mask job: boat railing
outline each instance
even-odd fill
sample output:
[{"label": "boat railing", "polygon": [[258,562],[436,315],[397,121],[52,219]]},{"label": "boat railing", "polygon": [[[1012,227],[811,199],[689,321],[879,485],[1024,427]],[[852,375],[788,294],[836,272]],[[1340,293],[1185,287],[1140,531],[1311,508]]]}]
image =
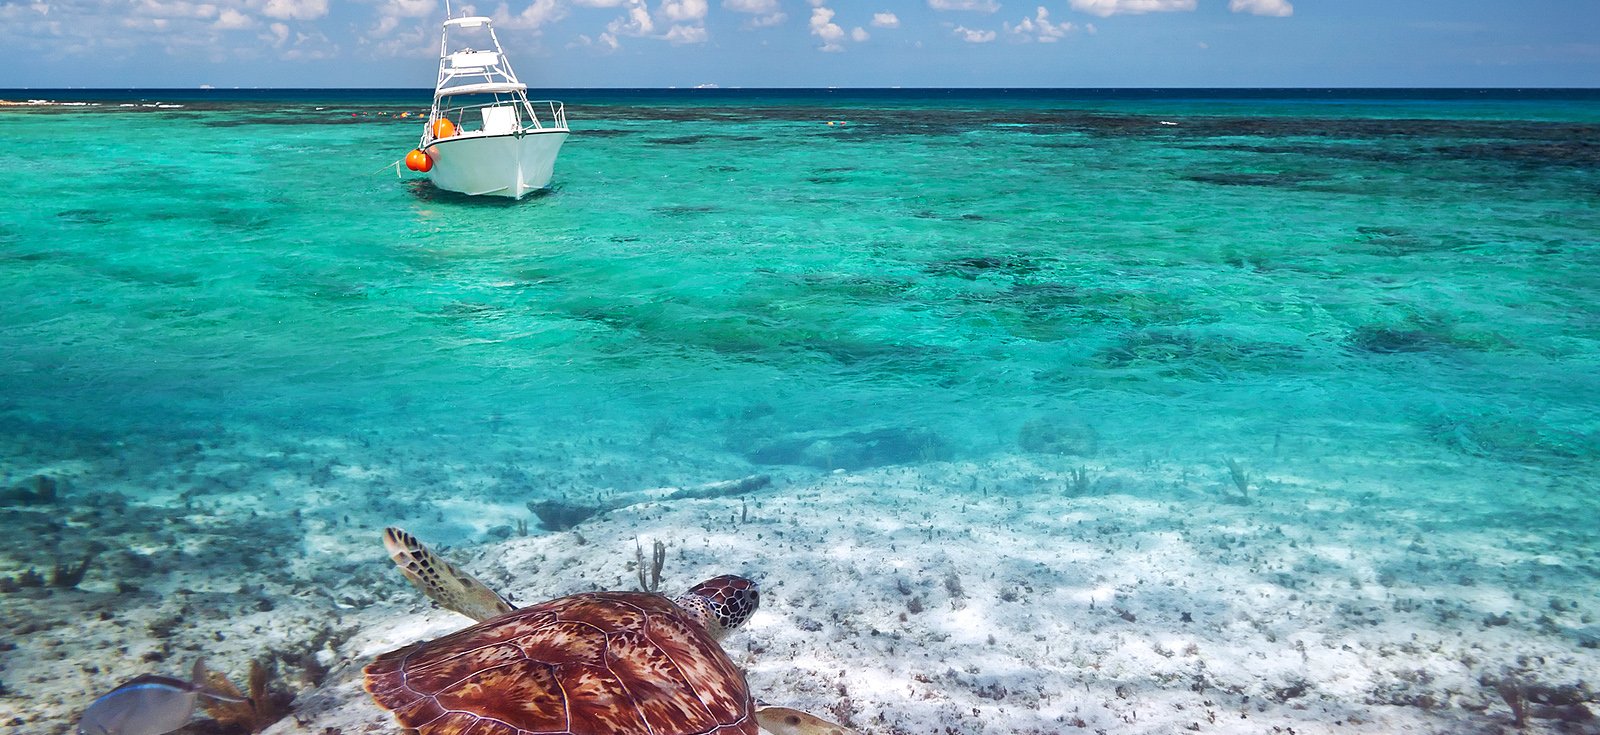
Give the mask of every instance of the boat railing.
[{"label": "boat railing", "polygon": [[[548,127],[567,129],[567,120],[563,102],[550,100],[531,100],[527,103],[529,115],[535,127],[541,129]],[[549,125],[542,124],[540,110],[544,110],[547,114],[542,118],[550,121]]]},{"label": "boat railing", "polygon": [[[427,120],[424,147],[438,140],[434,135],[436,121],[440,119],[449,120],[454,131],[450,137],[503,134],[515,131],[519,127],[524,130],[566,129],[568,124],[563,102],[548,100],[528,101],[516,100],[495,100],[481,103],[454,105],[439,108],[436,116]],[[514,112],[518,106],[523,106],[525,111],[524,120],[518,121]]]}]

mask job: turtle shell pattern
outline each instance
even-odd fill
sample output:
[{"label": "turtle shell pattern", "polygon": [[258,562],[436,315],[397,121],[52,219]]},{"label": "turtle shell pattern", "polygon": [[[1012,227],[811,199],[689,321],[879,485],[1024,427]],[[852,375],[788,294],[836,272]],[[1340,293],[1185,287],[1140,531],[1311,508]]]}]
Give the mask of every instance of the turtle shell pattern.
[{"label": "turtle shell pattern", "polygon": [[383,654],[365,668],[365,688],[380,705],[393,711],[400,725],[424,735],[758,735],[754,701],[745,679],[710,634],[666,597],[650,593],[600,592],[568,596],[515,611],[440,638]]}]

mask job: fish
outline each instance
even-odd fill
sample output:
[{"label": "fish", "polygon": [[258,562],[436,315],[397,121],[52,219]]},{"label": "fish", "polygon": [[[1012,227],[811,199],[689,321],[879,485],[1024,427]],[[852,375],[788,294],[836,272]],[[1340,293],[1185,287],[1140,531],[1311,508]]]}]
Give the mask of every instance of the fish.
[{"label": "fish", "polygon": [[245,698],[207,688],[201,684],[205,671],[202,658],[195,662],[192,681],[154,674],[144,674],[127,681],[98,698],[85,709],[77,728],[77,735],[163,735],[183,727],[191,718],[199,696],[230,702],[248,702]]}]

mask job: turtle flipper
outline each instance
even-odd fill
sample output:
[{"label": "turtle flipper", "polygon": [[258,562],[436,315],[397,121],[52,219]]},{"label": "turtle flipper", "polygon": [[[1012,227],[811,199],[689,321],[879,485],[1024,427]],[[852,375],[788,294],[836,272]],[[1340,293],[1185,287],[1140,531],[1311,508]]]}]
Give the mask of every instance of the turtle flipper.
[{"label": "turtle flipper", "polygon": [[407,580],[424,594],[443,607],[480,621],[491,619],[515,609],[508,601],[468,573],[461,571],[422,544],[417,538],[400,528],[389,527],[384,530],[384,544],[392,559]]},{"label": "turtle flipper", "polygon": [[757,722],[764,731],[777,735],[857,735],[856,731],[791,708],[759,705],[755,713]]}]

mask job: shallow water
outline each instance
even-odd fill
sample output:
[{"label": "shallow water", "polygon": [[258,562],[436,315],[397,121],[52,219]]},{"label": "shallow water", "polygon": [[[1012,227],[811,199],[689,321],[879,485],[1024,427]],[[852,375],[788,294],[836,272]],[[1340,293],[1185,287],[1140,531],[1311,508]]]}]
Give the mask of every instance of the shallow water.
[{"label": "shallow water", "polygon": [[[164,99],[176,109],[101,107],[6,110],[10,155],[9,206],[0,212],[1,410],[15,432],[92,432],[126,442],[235,426],[270,432],[405,434],[425,451],[471,453],[460,438],[481,433],[635,443],[662,438],[763,464],[865,466],[1018,450],[1224,454],[1305,437],[1383,455],[1398,438],[1422,438],[1469,454],[1593,470],[1599,455],[1600,272],[1599,101],[1587,94],[1477,99],[1060,96],[940,93],[804,94],[582,93],[569,102],[575,133],[561,157],[553,192],[516,203],[458,198],[382,168],[414,143],[416,96],[323,92],[306,99]],[[818,437],[849,445],[837,459],[815,449]]]},{"label": "shallow water", "polygon": [[[1600,449],[1600,94],[1589,92],[576,91],[564,93],[574,128],[548,193],[513,202],[452,196],[388,167],[415,144],[427,92],[383,91],[5,93],[0,97],[96,100],[95,106],[0,108],[11,200],[0,211],[0,586],[0,726],[64,734],[91,696],[139,672],[174,672],[200,654],[239,674],[250,660],[276,660],[271,688],[318,729],[368,730],[388,721],[346,683],[373,653],[453,624],[425,614],[382,559],[376,529],[401,523],[523,602],[594,587],[630,587],[634,539],[668,541],[672,579],[737,570],[762,577],[772,608],[738,646],[793,653],[751,661],[750,677],[777,701],[822,706],[869,732],[1051,732],[1080,715],[1099,729],[1171,733],[1224,711],[1218,731],[1497,732],[1512,723],[1498,687],[1508,680],[1591,704],[1596,644]],[[744,498],[663,502],[642,490],[765,474],[774,481]],[[612,507],[567,532],[542,532],[528,504],[560,498]],[[1575,710],[1540,716],[1533,732],[1554,732]]]}]

